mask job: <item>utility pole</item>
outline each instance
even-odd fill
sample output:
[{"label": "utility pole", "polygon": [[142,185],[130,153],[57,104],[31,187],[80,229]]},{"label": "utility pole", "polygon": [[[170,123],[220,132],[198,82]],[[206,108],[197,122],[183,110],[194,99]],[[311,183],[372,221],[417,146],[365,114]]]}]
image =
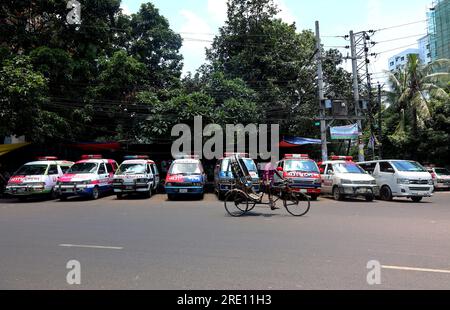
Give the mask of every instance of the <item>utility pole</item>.
[{"label": "utility pole", "polygon": [[[365,69],[366,81],[367,85],[368,99],[367,106],[369,127],[370,131],[370,142],[374,136],[374,122],[372,106],[373,99],[372,98],[372,91],[371,76],[369,72],[369,62],[370,64],[369,55],[368,40],[370,40],[370,38],[365,32],[362,33],[363,37],[364,57]],[[375,159],[375,142],[372,146],[372,159]]]},{"label": "utility pole", "polygon": [[[353,31],[350,31],[351,55],[352,62],[353,84],[354,103],[355,107],[355,117],[361,117],[360,107],[359,84],[358,65],[357,61],[358,59],[358,55],[356,50],[356,46],[355,35]],[[361,138],[358,138],[358,159],[360,162],[365,161],[364,150],[364,145]],[[362,121],[359,119],[357,122],[360,130],[362,131]]]},{"label": "utility pole", "polygon": [[320,32],[319,21],[315,21],[316,35],[316,56],[318,67],[317,71],[318,79],[319,103],[320,116],[321,144],[322,161],[328,160],[327,137],[327,123],[325,118],[326,114],[324,103],[324,86],[323,75],[322,58],[321,45]]},{"label": "utility pole", "polygon": [[382,159],[383,154],[382,145],[382,87],[379,82],[378,85],[378,131],[379,155],[379,159]]}]

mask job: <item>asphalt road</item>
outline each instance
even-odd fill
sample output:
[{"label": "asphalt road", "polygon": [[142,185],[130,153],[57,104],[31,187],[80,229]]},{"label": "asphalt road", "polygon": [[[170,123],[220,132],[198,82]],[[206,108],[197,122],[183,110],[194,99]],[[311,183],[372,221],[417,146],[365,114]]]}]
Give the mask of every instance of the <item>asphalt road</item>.
[{"label": "asphalt road", "polygon": [[[137,199],[117,200],[113,195],[96,201],[72,200],[67,202],[47,201],[20,202],[5,200],[0,201],[0,289],[274,289],[450,289],[450,193],[444,192],[416,204],[406,200],[367,203],[361,200],[338,202],[325,198],[313,203],[309,214],[302,218],[291,217],[283,210],[272,211],[265,208],[258,208],[249,216],[235,219],[227,216],[222,203],[213,195],[206,195],[203,201],[167,201],[165,195],[157,195],[148,200]],[[75,259],[81,263],[81,285],[68,285],[66,263]],[[380,285],[370,286],[367,282],[367,262],[375,260],[382,264]]]}]

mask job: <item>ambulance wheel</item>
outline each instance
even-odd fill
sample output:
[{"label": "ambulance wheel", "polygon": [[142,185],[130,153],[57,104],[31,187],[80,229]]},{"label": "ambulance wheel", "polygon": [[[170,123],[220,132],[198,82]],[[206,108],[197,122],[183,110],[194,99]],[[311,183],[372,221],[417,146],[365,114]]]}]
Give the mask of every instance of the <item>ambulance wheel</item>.
[{"label": "ambulance wheel", "polygon": [[334,200],[339,201],[343,200],[343,196],[340,192],[339,188],[336,185],[333,189],[332,193],[333,195]]},{"label": "ambulance wheel", "polygon": [[49,195],[49,199],[54,200],[58,198],[58,193],[54,190],[52,190]]},{"label": "ambulance wheel", "polygon": [[224,201],[225,197],[225,193],[219,191],[218,194],[218,198],[220,201]]},{"label": "ambulance wheel", "polygon": [[365,196],[366,201],[368,202],[372,202],[374,199],[374,195],[372,194]]},{"label": "ambulance wheel", "polygon": [[148,198],[147,199],[151,198],[152,194],[152,189],[151,188],[146,192],[144,194],[144,198]]},{"label": "ambulance wheel", "polygon": [[318,195],[311,195],[310,198],[311,201],[317,201],[318,199]]},{"label": "ambulance wheel", "polygon": [[392,201],[393,198],[391,189],[387,186],[385,184],[380,190],[380,198],[385,201]]},{"label": "ambulance wheel", "polygon": [[203,200],[204,198],[204,193],[203,193],[198,196],[199,200]]},{"label": "ambulance wheel", "polygon": [[98,187],[94,187],[92,193],[91,197],[93,200],[97,200],[98,199],[100,194],[99,191]]},{"label": "ambulance wheel", "polygon": [[411,197],[412,201],[417,203],[422,201],[423,197],[412,197],[412,199]]},{"label": "ambulance wheel", "polygon": [[20,197],[18,198],[19,202],[23,202],[27,201],[27,197]]},{"label": "ambulance wheel", "polygon": [[123,194],[121,193],[117,193],[116,196],[118,200],[122,199],[123,198]]},{"label": "ambulance wheel", "polygon": [[169,201],[174,200],[174,198],[175,196],[171,194],[167,194],[167,197]]}]

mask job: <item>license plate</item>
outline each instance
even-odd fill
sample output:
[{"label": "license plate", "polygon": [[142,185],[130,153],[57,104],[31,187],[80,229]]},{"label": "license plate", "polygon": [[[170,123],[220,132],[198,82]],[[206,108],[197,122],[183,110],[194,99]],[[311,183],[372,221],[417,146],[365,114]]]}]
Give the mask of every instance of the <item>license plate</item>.
[{"label": "license plate", "polygon": [[179,193],[188,193],[188,189],[179,189]]}]

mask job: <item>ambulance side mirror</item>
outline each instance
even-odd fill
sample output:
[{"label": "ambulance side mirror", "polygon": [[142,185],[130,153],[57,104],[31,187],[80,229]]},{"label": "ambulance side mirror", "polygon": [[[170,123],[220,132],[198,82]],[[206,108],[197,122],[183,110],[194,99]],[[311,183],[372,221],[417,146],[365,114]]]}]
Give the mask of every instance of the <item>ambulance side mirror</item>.
[{"label": "ambulance side mirror", "polygon": [[283,168],[281,167],[277,167],[277,171],[279,172],[283,172]]},{"label": "ambulance side mirror", "polygon": [[327,173],[329,175],[334,175],[334,171],[332,170],[328,170]]}]

